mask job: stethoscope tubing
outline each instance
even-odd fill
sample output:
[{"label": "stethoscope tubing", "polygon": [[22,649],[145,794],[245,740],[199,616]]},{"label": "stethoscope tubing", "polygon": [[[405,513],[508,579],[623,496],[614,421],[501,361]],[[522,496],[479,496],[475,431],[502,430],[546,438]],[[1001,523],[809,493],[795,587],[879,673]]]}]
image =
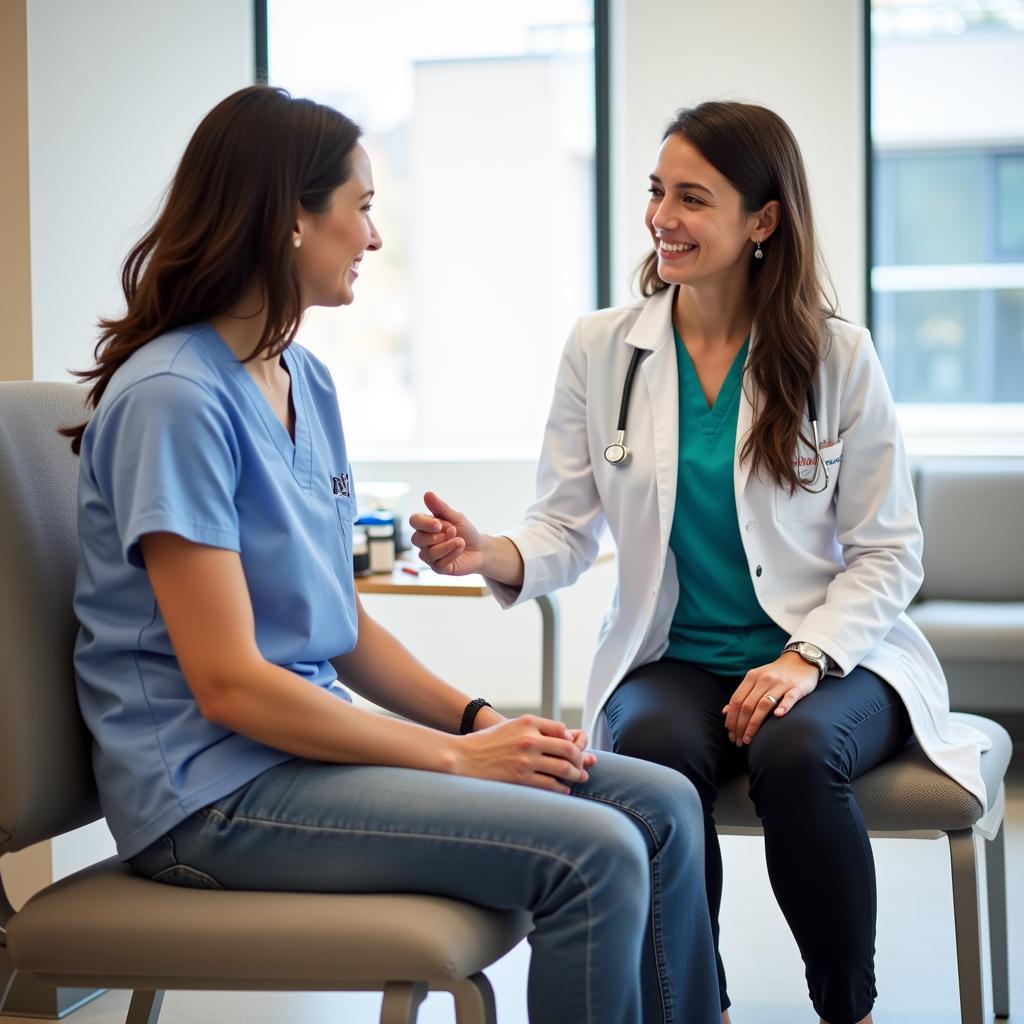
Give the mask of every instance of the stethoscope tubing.
[{"label": "stethoscope tubing", "polygon": [[[631,451],[625,443],[625,433],[634,380],[639,364],[650,350],[634,348],[624,381],[616,429],[616,440],[604,448],[604,457],[611,465],[622,468],[631,461]],[[828,467],[821,453],[815,395],[812,387],[809,387],[806,394],[808,417],[812,431],[815,456],[815,475],[806,483],[813,483],[817,477],[819,464],[824,472],[824,484],[815,494],[828,487],[829,481]]]}]

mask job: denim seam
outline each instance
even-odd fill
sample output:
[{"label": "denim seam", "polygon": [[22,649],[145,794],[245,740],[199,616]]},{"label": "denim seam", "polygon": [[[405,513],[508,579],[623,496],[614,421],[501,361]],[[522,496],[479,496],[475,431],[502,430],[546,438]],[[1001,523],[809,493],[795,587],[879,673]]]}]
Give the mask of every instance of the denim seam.
[{"label": "denim seam", "polygon": [[584,875],[573,861],[551,851],[516,843],[478,838],[438,835],[426,833],[317,825],[308,825],[261,818],[245,815],[237,815],[232,819],[234,823],[243,822],[266,826],[317,832],[328,832],[380,836],[387,836],[468,843],[489,846],[496,846],[536,854],[553,859],[569,868],[579,879],[586,895],[587,907],[586,968],[585,993],[586,1024],[593,1020],[590,1003],[591,991],[591,972],[593,905],[590,888]]},{"label": "denim seam", "polygon": [[671,1024],[673,1017],[670,998],[667,993],[664,981],[666,970],[665,960],[660,938],[660,876],[657,862],[664,844],[660,842],[654,826],[635,808],[606,798],[580,793],[583,798],[594,802],[608,805],[641,822],[648,831],[657,851],[650,861],[652,881],[651,904],[651,922],[656,965],[658,969],[659,991],[661,998],[665,1024]]},{"label": "denim seam", "polygon": [[652,824],[638,811],[634,808],[616,801],[577,791],[577,795],[592,802],[604,804],[612,807],[627,815],[635,818],[646,827],[658,852],[662,849],[663,843],[659,840],[657,832]]},{"label": "denim seam", "polygon": [[659,988],[665,1024],[672,1024],[674,1017],[671,999],[666,987],[665,980],[667,971],[661,937],[660,872],[658,862],[660,849],[651,862],[652,890],[651,923],[652,937],[658,974]]},{"label": "denim seam", "polygon": [[[224,886],[220,884],[218,880],[211,875],[189,865],[175,862],[176,863],[150,876],[152,881],[162,882],[173,877],[183,877],[192,879],[203,883],[202,888],[224,890]],[[207,884],[208,881],[215,883],[214,887]]]},{"label": "denim seam", "polygon": [[212,806],[208,806],[200,809],[197,813],[210,819],[217,819],[223,822],[228,822],[231,820],[228,815],[217,809]]}]

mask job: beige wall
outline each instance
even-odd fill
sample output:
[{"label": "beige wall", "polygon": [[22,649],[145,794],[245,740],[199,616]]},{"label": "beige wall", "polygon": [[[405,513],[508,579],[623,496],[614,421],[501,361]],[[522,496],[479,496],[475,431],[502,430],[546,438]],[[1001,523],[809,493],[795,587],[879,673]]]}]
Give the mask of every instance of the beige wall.
[{"label": "beige wall", "polygon": [[0,307],[4,312],[4,334],[0,342],[0,380],[32,379],[32,356],[29,199],[29,164],[26,7],[24,0],[0,0],[0,112],[0,216],[0,222],[4,227],[0,237]]}]

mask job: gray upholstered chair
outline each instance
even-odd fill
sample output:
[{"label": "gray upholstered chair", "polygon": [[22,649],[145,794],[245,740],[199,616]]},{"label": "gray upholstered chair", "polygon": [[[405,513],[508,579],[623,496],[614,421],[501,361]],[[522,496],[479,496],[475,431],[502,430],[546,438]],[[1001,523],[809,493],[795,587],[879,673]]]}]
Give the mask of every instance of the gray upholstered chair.
[{"label": "gray upholstered chair", "polygon": [[[982,755],[982,772],[990,798],[985,808],[969,793],[933,766],[914,741],[900,755],[865,774],[852,787],[872,837],[928,839],[949,838],[953,899],[962,1024],[983,1024],[984,1014],[981,922],[983,917],[978,868],[979,839],[983,840],[993,993],[993,1011],[997,1017],[1009,1016],[1009,990],[1003,821],[1005,800],[1004,779],[1012,751],[1010,736],[1000,725],[978,716],[955,713],[954,718],[987,733],[993,747]],[[732,835],[761,835],[760,823],[747,793],[748,779],[744,774],[722,786],[715,813],[718,832]]]},{"label": "gray upholstered chair", "polygon": [[[129,868],[110,859],[53,883],[15,912],[0,884],[0,1001],[25,977],[53,986],[134,989],[128,1024],[155,1024],[163,990],[383,990],[382,1024],[410,1024],[428,987],[453,992],[459,1024],[494,1024],[494,997],[482,970],[517,944],[530,928],[529,917],[423,895],[342,895],[229,892],[175,888],[141,878]],[[76,627],[71,604],[76,561],[75,500],[77,461],[55,428],[83,418],[83,388],[63,384],[1,383],[0,392],[0,856],[67,832],[100,817],[90,760],[90,739],[78,712],[72,673],[72,650]]]},{"label": "gray upholstered chair", "polygon": [[1024,507],[1024,459],[970,459],[952,458],[925,460],[915,467],[915,486],[925,538],[923,559],[925,579],[909,614],[930,641],[946,671],[952,707],[965,711],[1018,712],[1024,710],[1024,546],[1020,539],[1021,512]]}]

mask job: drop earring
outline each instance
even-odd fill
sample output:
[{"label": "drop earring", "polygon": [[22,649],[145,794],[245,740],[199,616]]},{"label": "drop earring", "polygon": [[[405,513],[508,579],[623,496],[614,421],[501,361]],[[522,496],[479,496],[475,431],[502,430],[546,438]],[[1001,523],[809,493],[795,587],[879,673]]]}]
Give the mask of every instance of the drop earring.
[{"label": "drop earring", "polygon": [[756,248],[754,254],[754,258],[760,260],[764,258],[764,254],[761,248],[759,241],[755,241]]}]

